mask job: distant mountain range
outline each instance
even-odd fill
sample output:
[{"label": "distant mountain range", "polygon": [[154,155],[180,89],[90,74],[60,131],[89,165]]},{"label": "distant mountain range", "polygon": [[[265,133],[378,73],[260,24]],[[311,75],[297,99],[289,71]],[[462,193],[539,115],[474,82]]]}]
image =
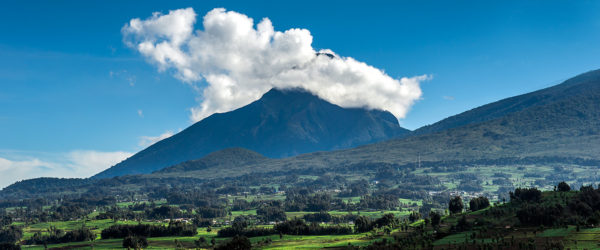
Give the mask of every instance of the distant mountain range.
[{"label": "distant mountain range", "polygon": [[145,174],[186,161],[200,158],[212,152],[233,147],[237,147],[249,149],[271,158],[287,157],[305,153],[349,148],[365,144],[377,142],[407,134],[409,131],[399,126],[397,119],[390,112],[357,108],[344,108],[330,103],[304,90],[298,89],[281,90],[272,89],[255,102],[231,112],[213,114],[175,135],[156,143],[118,164],[96,175],[91,178],[103,178],[133,174]]},{"label": "distant mountain range", "polygon": [[[575,77],[555,86],[526,94],[505,99],[470,110],[416,130],[400,138],[349,149],[326,152],[311,153],[283,159],[272,159],[259,162],[246,164],[224,170],[208,169],[203,170],[195,169],[193,174],[207,178],[249,173],[260,171],[282,171],[309,168],[342,168],[358,164],[379,163],[412,164],[419,158],[425,162],[442,162],[458,164],[470,164],[474,163],[492,165],[502,162],[537,162],[541,164],[548,163],[594,162],[600,159],[600,70],[596,70]],[[154,176],[177,176],[181,173],[158,172]]]},{"label": "distant mountain range", "polygon": [[[88,180],[46,178],[27,180],[16,183],[0,191],[0,197],[35,197],[54,190],[94,190],[103,185],[110,185],[109,189],[119,189],[113,183],[143,185],[159,181],[163,183],[185,181],[193,179],[210,180],[217,178],[233,178],[247,174],[268,173],[304,173],[316,175],[364,166],[407,165],[417,167],[416,162],[419,158],[424,166],[494,166],[506,164],[544,165],[549,163],[556,164],[590,166],[600,166],[600,69],[579,75],[553,87],[505,99],[473,109],[410,132],[399,127],[395,117],[387,112],[358,109],[345,109],[327,102],[307,92],[299,90],[272,90],[252,104],[231,112],[213,115],[172,137],[157,143],[119,164]],[[126,174],[143,174],[135,176],[101,179]],[[276,158],[295,154],[301,154],[285,158]]]}]

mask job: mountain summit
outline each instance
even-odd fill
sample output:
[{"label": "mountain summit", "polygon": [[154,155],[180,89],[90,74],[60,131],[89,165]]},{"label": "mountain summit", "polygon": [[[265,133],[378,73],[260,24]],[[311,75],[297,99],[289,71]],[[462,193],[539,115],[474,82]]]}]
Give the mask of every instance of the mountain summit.
[{"label": "mountain summit", "polygon": [[252,150],[268,157],[276,158],[292,156],[304,153],[348,148],[384,140],[405,134],[409,131],[399,126],[397,119],[390,112],[357,108],[344,108],[330,103],[303,89],[290,89],[286,90],[272,89],[255,102],[233,111],[214,114],[196,123],[177,134],[154,144],[120,163],[92,177],[93,178],[102,178],[132,174],[149,173],[179,163],[200,158],[212,152],[227,148],[240,147]]}]

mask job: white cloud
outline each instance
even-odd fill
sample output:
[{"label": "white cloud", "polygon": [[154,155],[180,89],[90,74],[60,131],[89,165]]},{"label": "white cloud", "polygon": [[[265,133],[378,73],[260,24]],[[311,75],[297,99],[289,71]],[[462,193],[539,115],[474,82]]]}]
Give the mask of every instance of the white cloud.
[{"label": "white cloud", "polygon": [[110,70],[109,73],[109,77],[112,78],[126,81],[129,85],[129,86],[134,87],[136,83],[136,77],[137,76],[133,75],[126,70],[122,70],[116,71]]},{"label": "white cloud", "polygon": [[[175,77],[193,86],[199,92],[199,105],[191,109],[191,117],[193,121],[198,121],[216,112],[226,112],[243,106],[257,99],[263,94],[273,87],[282,88],[302,87],[333,103],[346,107],[363,107],[390,111],[398,118],[404,118],[410,108],[421,96],[420,82],[426,80],[429,76],[404,77],[397,79],[388,76],[384,71],[349,57],[342,57],[329,50],[320,50],[319,55],[312,45],[313,37],[307,29],[291,29],[281,32],[275,30],[270,20],[265,18],[255,25],[253,19],[239,13],[220,8],[214,9],[205,15],[202,22],[203,30],[194,30],[197,15],[192,8],[172,10],[167,14],[156,13],[144,20],[137,18],[133,19],[122,28],[125,43],[139,52],[158,67],[159,71],[173,70]],[[206,86],[201,87],[196,83],[202,79],[206,81]]]},{"label": "white cloud", "polygon": [[174,133],[170,131],[167,131],[162,134],[158,136],[141,136],[138,145],[141,147],[145,148],[157,142],[170,137],[174,135]]},{"label": "white cloud", "polygon": [[137,113],[139,117],[143,118],[144,117],[143,112],[143,110],[139,109],[141,110],[137,110]]},{"label": "white cloud", "polygon": [[4,187],[20,180],[42,177],[80,178],[89,177],[118,163],[134,154],[120,151],[114,152],[105,152],[86,150],[79,151],[73,151],[65,153],[46,153],[42,154],[31,152],[10,152],[9,154],[3,153],[0,159],[0,188]]},{"label": "white cloud", "polygon": [[452,101],[456,98],[453,96],[443,96],[444,101],[445,100]]},{"label": "white cloud", "polygon": [[81,177],[87,177],[98,173],[120,162],[133,155],[132,153],[120,151],[112,152],[102,152],[96,151],[85,150],[81,151],[74,151],[67,153],[67,161],[70,163],[68,164],[74,171],[74,175]]}]

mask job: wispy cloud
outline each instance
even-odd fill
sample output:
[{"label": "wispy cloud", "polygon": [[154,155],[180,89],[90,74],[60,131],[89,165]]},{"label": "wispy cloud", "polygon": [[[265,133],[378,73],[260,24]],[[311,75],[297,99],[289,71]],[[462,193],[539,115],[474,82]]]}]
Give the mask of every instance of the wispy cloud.
[{"label": "wispy cloud", "polygon": [[[268,18],[264,18],[255,25],[254,20],[243,14],[219,8],[212,10],[205,15],[202,21],[202,29],[195,30],[197,13],[191,8],[168,11],[168,14],[155,13],[147,19],[134,18],[122,28],[125,43],[139,52],[162,71],[172,69],[178,79],[189,84],[199,93],[198,106],[191,109],[191,119],[196,122],[216,112],[226,112],[252,102],[273,87],[284,88],[301,87],[314,93],[326,100],[344,107],[363,107],[390,111],[399,119],[404,118],[409,109],[421,96],[420,82],[430,78],[425,75],[413,77],[392,78],[382,70],[351,58],[338,55],[329,49],[317,50],[312,47],[313,38],[309,30],[296,28],[277,32]],[[195,84],[202,79],[207,83],[206,87]]]},{"label": "wispy cloud", "polygon": [[126,70],[121,70],[113,71],[115,70],[110,70],[109,73],[110,78],[124,80],[130,85],[128,86],[134,87],[136,83],[136,76],[130,73]]},{"label": "wispy cloud", "polygon": [[455,97],[453,96],[444,96],[442,97],[444,100],[448,100],[451,101],[455,100]]},{"label": "wispy cloud", "polygon": [[11,151],[3,152],[0,157],[0,187],[4,187],[18,181],[26,179],[41,177],[83,178],[91,176],[118,163],[132,155],[132,153],[119,151],[113,152],[105,152],[89,150],[79,150],[63,153],[50,153],[28,152]]},{"label": "wispy cloud", "polygon": [[175,134],[171,131],[167,131],[162,134],[157,136],[141,136],[138,145],[141,147],[145,148],[157,142],[170,137],[174,135]]}]

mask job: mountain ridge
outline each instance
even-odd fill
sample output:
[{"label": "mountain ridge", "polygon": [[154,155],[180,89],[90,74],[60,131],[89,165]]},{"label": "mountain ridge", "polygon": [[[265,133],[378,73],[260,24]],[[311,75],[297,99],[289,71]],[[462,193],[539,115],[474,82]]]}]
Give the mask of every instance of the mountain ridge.
[{"label": "mountain ridge", "polygon": [[600,69],[598,70],[592,70],[578,75],[565,81],[560,84],[552,86],[531,92],[507,98],[477,107],[443,119],[433,124],[424,126],[412,131],[411,135],[418,135],[441,131],[446,129],[453,128],[475,123],[488,121],[502,116],[506,114],[511,113],[535,106],[546,104],[566,96],[569,92],[581,85],[591,80],[597,79],[600,75]]},{"label": "mountain ridge", "polygon": [[[413,164],[419,157],[422,161],[437,162],[450,161],[483,162],[487,159],[492,164],[496,159],[511,158],[518,159],[537,158],[562,159],[600,160],[600,84],[600,70],[594,70],[577,76],[555,86],[494,102],[492,106],[504,103],[517,104],[503,110],[503,115],[482,121],[472,120],[460,126],[420,134],[416,133],[402,137],[357,147],[329,152],[320,152],[304,154],[284,159],[276,159],[258,164],[252,164],[226,171],[229,174],[239,174],[268,169],[274,171],[281,171],[306,168],[343,168],[357,164],[371,163],[375,162],[397,164]],[[477,108],[457,115],[467,118],[482,110]],[[194,174],[211,175],[212,173],[201,171]],[[491,106],[483,105],[483,111]]]}]

